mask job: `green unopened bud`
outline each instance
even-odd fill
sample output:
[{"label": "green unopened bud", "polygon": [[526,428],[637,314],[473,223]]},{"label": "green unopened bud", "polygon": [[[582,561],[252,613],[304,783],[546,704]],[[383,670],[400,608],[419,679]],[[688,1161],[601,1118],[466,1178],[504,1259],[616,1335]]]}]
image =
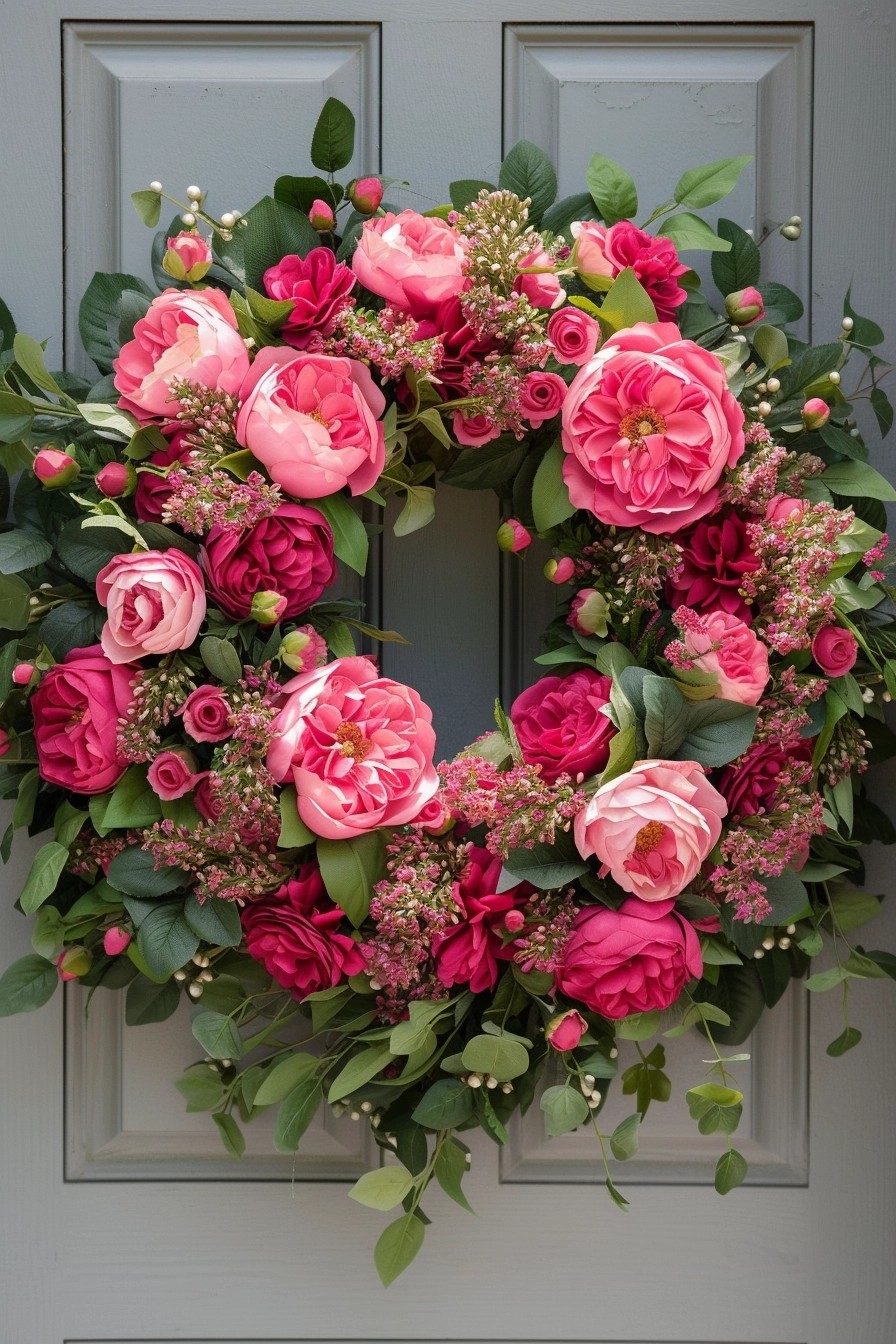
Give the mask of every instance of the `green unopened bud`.
[{"label": "green unopened bud", "polygon": [[58,957],[56,963],[60,979],[66,981],[79,978],[87,973],[92,965],[92,955],[86,947],[79,945],[74,945],[65,949]]},{"label": "green unopened bud", "polygon": [[261,625],[275,625],[282,617],[287,605],[287,599],[274,590],[261,590],[253,596],[250,613],[251,617]]}]

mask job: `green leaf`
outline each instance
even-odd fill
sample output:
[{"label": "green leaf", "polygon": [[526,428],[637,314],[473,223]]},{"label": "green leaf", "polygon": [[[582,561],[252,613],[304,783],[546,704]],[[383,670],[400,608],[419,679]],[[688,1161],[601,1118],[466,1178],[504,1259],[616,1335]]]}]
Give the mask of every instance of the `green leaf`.
[{"label": "green leaf", "polygon": [[406,496],[405,503],[393,526],[394,535],[399,537],[408,535],[428,525],[435,516],[435,491],[432,487],[416,485],[403,485]]},{"label": "green leaf", "polygon": [[31,939],[33,951],[53,964],[63,949],[66,937],[66,927],[57,909],[50,905],[44,905],[37,913]]},{"label": "green leaf", "polygon": [[79,331],[84,349],[103,374],[112,374],[112,360],[117,356],[120,346],[119,330],[123,296],[126,291],[145,296],[150,302],[154,296],[151,291],[141,279],[130,274],[97,272],[89,284],[79,307]]},{"label": "green leaf", "polygon": [[334,536],[334,550],[337,557],[363,577],[366,571],[369,547],[369,538],[359,514],[345,495],[336,494],[315,501],[314,505],[325,517],[329,523]]},{"label": "green leaf", "polygon": [[11,964],[0,978],[0,1017],[38,1009],[50,999],[59,981],[57,967],[36,954],[29,954]]},{"label": "green leaf", "polygon": [[0,443],[16,443],[29,431],[35,414],[34,410],[29,402],[16,394],[0,390]]},{"label": "green leaf", "polygon": [[851,978],[849,970],[844,966],[838,965],[825,971],[814,974],[805,980],[804,987],[811,992],[825,992],[834,988],[845,980]]},{"label": "green leaf", "polygon": [[[781,379],[780,400],[785,401],[798,392],[807,390],[826,376],[828,372],[838,369],[843,356],[843,348],[839,341],[815,347],[807,348],[793,358],[793,362],[783,372]],[[768,304],[768,286],[764,293]],[[829,396],[833,386],[829,385]]]},{"label": "green leaf", "polygon": [[441,478],[443,483],[470,490],[493,489],[514,480],[528,452],[528,446],[525,442],[519,443],[510,436],[501,436],[498,440],[475,450],[462,452]]},{"label": "green leaf", "polygon": [[546,532],[568,519],[575,511],[563,478],[563,465],[567,457],[558,438],[552,445],[542,460],[535,475],[532,492],[532,509],[536,527],[539,532]]},{"label": "green leaf", "polygon": [[688,1091],[687,1098],[690,1104],[693,1097],[724,1108],[736,1106],[743,1102],[743,1092],[714,1083],[699,1084]]},{"label": "green leaf", "polygon": [[280,798],[281,829],[277,847],[288,849],[306,847],[314,842],[317,838],[300,818],[297,809],[297,792],[295,786],[287,785],[281,789]]},{"label": "green leaf", "polygon": [[586,173],[586,183],[592,199],[607,225],[611,225],[622,220],[633,218],[638,209],[638,196],[634,180],[626,170],[609,158],[596,152],[590,160]]},{"label": "green leaf", "polygon": [[184,916],[191,929],[209,944],[223,947],[236,946],[240,943],[242,935],[239,908],[235,903],[210,897],[201,903],[194,892],[189,894],[185,902]]},{"label": "green leaf", "polygon": [[164,1021],[176,1011],[180,1001],[180,991],[176,982],[168,980],[160,984],[139,977],[128,986],[125,1005],[125,1020],[127,1025],[134,1026],[149,1024]]},{"label": "green leaf", "polygon": [[12,349],[16,328],[15,321],[10,310],[4,301],[0,298],[0,350],[7,350]]},{"label": "green leaf", "polygon": [[308,215],[314,201],[320,199],[335,207],[339,202],[338,190],[333,188],[322,178],[318,176],[297,177],[284,175],[276,178],[274,193],[274,199]]},{"label": "green leaf", "polygon": [[847,497],[860,496],[888,502],[896,501],[896,490],[884,476],[867,463],[853,460],[847,460],[830,465],[819,479],[834,493]]},{"label": "green leaf", "polygon": [[274,1131],[274,1140],[277,1150],[285,1153],[294,1152],[298,1147],[301,1138],[310,1124],[323,1098],[322,1084],[316,1078],[309,1078],[296,1086],[283,1102],[278,1113]]},{"label": "green leaf", "polygon": [[871,406],[875,414],[882,437],[886,437],[893,425],[894,419],[894,409],[886,393],[879,387],[874,387],[871,392],[870,397]]},{"label": "green leaf", "polygon": [[779,325],[797,321],[803,314],[803,304],[799,296],[785,286],[774,282],[763,282],[762,291],[767,321]]},{"label": "green leaf", "polygon": [[43,390],[64,397],[64,391],[46,368],[43,346],[32,337],[24,333],[17,333],[14,338],[14,356],[16,365],[34,384]]},{"label": "green leaf", "polygon": [[320,239],[304,214],[266,195],[244,215],[248,226],[242,230],[246,285],[260,293],[264,290],[263,278],[265,271],[288,255],[306,256],[309,251],[320,245]]},{"label": "green leaf", "polygon": [[180,903],[165,903],[152,911],[143,921],[137,932],[137,948],[153,976],[160,980],[168,978],[174,971],[182,968],[191,958],[199,946],[199,939],[184,919]]},{"label": "green leaf", "polygon": [[23,912],[28,915],[34,914],[55,890],[59,879],[69,858],[69,850],[55,841],[50,841],[42,846],[35,855],[27,878],[19,899]]},{"label": "green leaf", "polygon": [[789,344],[786,334],[778,327],[764,323],[751,332],[750,339],[758,355],[766,365],[771,373],[783,367],[789,362]]},{"label": "green leaf", "polygon": [[717,227],[718,235],[731,244],[730,252],[714,252],[711,263],[713,280],[723,296],[758,284],[760,275],[760,253],[756,242],[742,227],[728,219],[720,218]]},{"label": "green leaf", "polygon": [[829,888],[829,903],[834,913],[839,930],[843,933],[847,933],[869,922],[880,913],[881,903],[879,898],[844,881],[832,882]]},{"label": "green leaf", "polygon": [[878,324],[867,318],[861,317],[853,308],[851,302],[851,284],[844,299],[844,316],[853,320],[853,326],[847,337],[849,342],[865,346],[872,346],[882,343],[885,339],[883,331]]},{"label": "green leaf", "polygon": [[500,168],[498,184],[501,189],[513,192],[522,200],[530,198],[529,223],[537,229],[545,211],[555,201],[557,192],[557,181],[555,169],[548,155],[536,145],[526,140],[520,140],[508,153]]},{"label": "green leaf", "polygon": [[783,926],[793,922],[806,912],[809,906],[809,902],[804,883],[797,874],[786,871],[778,877],[763,877],[766,888],[767,898],[772,908],[769,914],[758,922],[762,925]]},{"label": "green leaf", "polygon": [[637,1153],[639,1145],[639,1129],[641,1121],[641,1114],[636,1112],[619,1123],[610,1137],[610,1145],[614,1156],[617,1160],[624,1161],[629,1159]]},{"label": "green leaf", "polygon": [[355,118],[350,109],[336,98],[330,97],[324,104],[313,133],[310,154],[312,164],[322,172],[333,173],[347,166],[351,160],[354,150]]},{"label": "green leaf", "polygon": [[374,1259],[378,1274],[384,1286],[389,1286],[412,1262],[422,1246],[425,1234],[425,1228],[423,1222],[413,1214],[408,1213],[387,1226],[377,1242],[374,1251]]},{"label": "green leaf", "polygon": [[44,618],[40,627],[41,638],[59,662],[72,648],[86,647],[95,643],[104,621],[105,614],[95,602],[89,606],[72,601],[53,608]]},{"label": "green leaf", "polygon": [[431,1001],[421,1000],[413,1002],[409,1005],[409,1018],[399,1023],[393,1028],[389,1037],[389,1047],[394,1055],[411,1055],[428,1044],[431,1050],[435,1044],[435,1038],[430,1025],[447,1011],[450,1006],[443,1001]]},{"label": "green leaf", "polygon": [[368,913],[374,883],[383,876],[385,857],[385,842],[381,832],[374,831],[349,840],[336,840],[322,839],[318,841],[317,855],[325,887],[330,898],[341,908],[356,927],[360,927]]},{"label": "green leaf", "polygon": [[696,208],[704,208],[724,198],[734,188],[747,164],[751,162],[752,156],[747,155],[717,160],[682,173],[673,193],[676,203]]},{"label": "green leaf", "polygon": [[848,432],[832,424],[827,424],[818,431],[819,435],[826,447],[839,454],[848,458],[863,461],[867,459],[868,452],[867,447],[860,438],[855,438]]},{"label": "green leaf", "polygon": [[233,1022],[229,1016],[213,1011],[205,1011],[198,1014],[192,1022],[192,1034],[208,1055],[215,1059],[239,1059],[243,1052],[243,1043]]},{"label": "green leaf", "polygon": [[671,680],[658,676],[650,675],[644,678],[642,689],[645,706],[644,728],[647,739],[647,756],[656,759],[671,759],[679,748],[687,735],[690,722],[690,705]]},{"label": "green leaf", "polygon": [[239,1127],[231,1114],[218,1113],[213,1116],[214,1122],[218,1129],[223,1145],[228,1153],[237,1160],[241,1158],[245,1151],[245,1139]]},{"label": "green leaf", "polygon": [[103,519],[103,525],[87,528],[82,520],[75,519],[65,525],[59,535],[57,544],[58,556],[71,573],[93,586],[98,574],[115,556],[134,549],[121,531],[112,525],[110,519]]},{"label": "green leaf", "polygon": [[494,185],[486,181],[470,179],[460,179],[449,184],[449,198],[454,209],[461,212],[465,211],[470,202],[476,199],[482,189],[493,193],[495,189]]},{"label": "green leaf", "polygon": [[724,238],[720,238],[708,224],[697,216],[686,212],[681,212],[668,217],[657,230],[658,236],[667,238],[673,241],[678,251],[699,250],[714,253],[728,253],[732,244]]},{"label": "green leaf", "polygon": [[31,608],[30,604],[31,586],[18,576],[0,576],[0,627],[11,632],[25,629],[29,625]]},{"label": "green leaf", "polygon": [[165,866],[156,867],[153,855],[138,846],[129,846],[114,857],[109,865],[108,880],[117,891],[143,899],[152,899],[170,892],[187,884],[188,876],[182,869]]},{"label": "green leaf", "polygon": [[203,638],[200,644],[200,652],[203,662],[210,673],[225,685],[232,685],[242,677],[242,662],[236,648],[227,640],[210,635]]},{"label": "green leaf", "polygon": [[731,1149],[721,1155],[716,1166],[714,1182],[715,1190],[723,1196],[742,1183],[747,1173],[748,1167],[747,1162],[737,1150]]},{"label": "green leaf", "polygon": [[150,228],[156,228],[159,222],[161,210],[161,194],[152,190],[147,189],[131,192],[131,201],[138,215],[144,224]]},{"label": "green leaf", "polygon": [[459,1078],[442,1078],[429,1087],[413,1111],[411,1117],[414,1122],[429,1129],[438,1130],[454,1128],[463,1124],[470,1118],[473,1108],[473,1095],[468,1085]]},{"label": "green leaf", "polygon": [[632,1014],[616,1023],[616,1034],[619,1039],[639,1040],[648,1039],[654,1035],[658,1029],[660,1020],[659,1012],[652,1011]]},{"label": "green leaf", "polygon": [[735,702],[720,700],[712,700],[690,705],[689,731],[675,757],[681,760],[694,760],[709,768],[715,768],[726,764],[744,752],[752,741],[757,714],[755,709]]},{"label": "green leaf", "polygon": [[121,828],[133,828],[151,825],[162,817],[160,801],[148,782],[146,766],[131,766],[113,790],[102,822],[106,830]]},{"label": "green leaf", "polygon": [[78,410],[84,420],[93,427],[107,433],[119,434],[124,439],[130,440],[138,429],[138,424],[132,416],[112,406],[102,404],[84,403],[78,405]]},{"label": "green leaf", "polygon": [[436,1154],[434,1166],[434,1174],[442,1190],[456,1203],[470,1213],[474,1212],[462,1189],[462,1181],[468,1169],[467,1159],[468,1150],[456,1140],[452,1139],[441,1144]]},{"label": "green leaf", "polygon": [[540,1100],[540,1108],[544,1114],[545,1133],[549,1136],[557,1136],[574,1130],[588,1118],[589,1108],[586,1100],[579,1088],[571,1084],[564,1084],[547,1087]]},{"label": "green leaf", "polygon": [[350,1059],[339,1072],[329,1088],[328,1100],[331,1104],[350,1095],[367,1084],[393,1060],[393,1056],[387,1045],[375,1044],[364,1049]]},{"label": "green leaf", "polygon": [[657,318],[655,307],[646,291],[637,279],[632,268],[626,268],[617,275],[606,294],[599,311],[599,318],[602,326],[614,332],[630,327],[639,322],[656,322]]},{"label": "green leaf", "polygon": [[303,1053],[294,1053],[287,1056],[266,1072],[254,1098],[254,1105],[259,1106],[274,1104],[284,1099],[301,1083],[305,1083],[315,1075],[320,1067],[320,1060],[311,1055]]},{"label": "green leaf", "polygon": [[[245,295],[250,314],[273,333],[279,331],[285,323],[295,308],[295,300],[274,300],[247,286]],[[255,464],[252,454],[247,451],[229,454],[227,458],[218,461],[218,466],[225,466],[241,479],[245,480]],[[245,462],[245,476],[235,466],[242,469]]]},{"label": "green leaf", "polygon": [[599,218],[599,212],[590,193],[581,193],[559,200],[546,211],[541,222],[541,233],[549,232],[555,235],[563,234],[570,238],[569,227],[573,222],[593,220]]},{"label": "green leaf", "polygon": [[388,1211],[398,1206],[415,1187],[414,1177],[403,1166],[388,1166],[364,1173],[348,1192],[350,1198],[367,1207],[383,1211]]},{"label": "green leaf", "polygon": [[568,857],[554,846],[537,844],[528,849],[524,848],[511,851],[505,863],[505,871],[520,881],[526,880],[543,890],[551,890],[566,886],[587,871],[587,864],[578,857]]},{"label": "green leaf", "polygon": [[857,1045],[863,1037],[860,1030],[847,1026],[840,1035],[827,1046],[826,1052],[829,1056],[838,1057],[846,1053]]},{"label": "green leaf", "polygon": [[482,1034],[471,1039],[464,1048],[462,1058],[463,1066],[472,1071],[489,1075],[501,1082],[509,1081],[525,1073],[529,1066],[529,1055],[525,1047],[518,1041],[507,1037]]}]

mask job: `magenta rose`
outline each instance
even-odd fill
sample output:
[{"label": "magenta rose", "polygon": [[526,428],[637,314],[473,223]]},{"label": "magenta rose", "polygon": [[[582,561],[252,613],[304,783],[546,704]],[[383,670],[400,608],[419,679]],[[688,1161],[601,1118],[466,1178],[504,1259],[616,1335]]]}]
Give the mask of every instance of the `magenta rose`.
[{"label": "magenta rose", "polygon": [[766,814],[775,810],[777,793],[783,772],[789,771],[795,763],[804,764],[811,760],[812,744],[809,739],[785,746],[776,741],[766,740],[752,744],[746,753],[724,768],[717,776],[717,788],[727,802],[730,815],[734,818]]},{"label": "magenta rose", "polygon": [[852,632],[833,623],[819,629],[812,642],[812,656],[821,671],[830,677],[841,677],[850,671],[856,662],[858,651],[857,641]]},{"label": "magenta rose", "polygon": [[336,986],[364,969],[365,961],[359,945],[346,933],[343,912],[328,898],[317,863],[309,862],[300,867],[295,877],[273,894],[247,904],[241,911],[242,926],[248,954],[262,964],[274,980],[300,1001],[310,994]]},{"label": "magenta rose", "polygon": [[646,233],[628,221],[621,221],[608,228],[597,222],[587,221],[571,225],[571,231],[575,239],[572,257],[573,265],[586,281],[601,287],[601,280],[613,279],[623,270],[630,269],[650,297],[660,321],[672,321],[688,295],[676,280],[689,269],[680,262],[673,241]]},{"label": "magenta rose", "polygon": [[[164,507],[173,490],[166,476],[160,476],[148,471],[139,470],[134,500],[135,513],[140,521],[162,522]],[[188,461],[194,449],[189,440],[189,431],[180,428],[175,431],[166,447],[155,452],[148,458],[147,464],[168,470],[176,469],[177,465]]]},{"label": "magenta rose", "polygon": [[551,783],[565,772],[575,778],[593,776],[607,764],[611,740],[617,730],[604,710],[608,707],[612,680],[588,668],[580,668],[565,676],[547,675],[519,695],[510,709],[510,718],[517,735],[524,758],[528,764],[540,766],[543,779]]},{"label": "magenta rose", "polygon": [[541,248],[532,251],[518,263],[520,273],[514,283],[514,291],[525,295],[534,308],[555,309],[561,304],[566,296],[555,270],[556,264],[553,258]]},{"label": "magenta rose", "polygon": [[232,709],[224,690],[220,687],[207,684],[202,684],[188,696],[181,711],[185,730],[197,742],[219,742],[228,738],[232,731],[231,719]]},{"label": "magenta rose", "polygon": [[588,361],[595,353],[600,340],[600,327],[593,317],[577,308],[570,306],[561,309],[552,315],[547,325],[547,336],[552,345],[557,361],[562,364],[574,364],[580,366]]},{"label": "magenta rose", "polygon": [[501,880],[502,861],[486,850],[475,846],[470,848],[467,866],[453,885],[453,895],[460,911],[460,920],[445,933],[438,935],[433,944],[438,979],[446,986],[467,985],[476,994],[493,988],[497,982],[500,964],[511,957],[514,949],[502,936],[507,912],[519,904],[520,899],[532,891],[528,884],[520,884],[500,894],[495,891]]},{"label": "magenta rose", "polygon": [[438,367],[439,384],[435,388],[445,400],[451,391],[461,395],[465,394],[470,366],[497,349],[496,343],[489,338],[477,334],[467,321],[458,296],[452,295],[441,303],[431,315],[418,321],[416,340],[437,338],[442,346],[442,354]]},{"label": "magenta rose", "polygon": [[349,267],[337,261],[331,249],[326,247],[312,248],[304,259],[296,255],[289,255],[265,271],[263,281],[267,296],[278,301],[292,300],[295,306],[278,333],[288,345],[302,350],[314,334],[329,335],[333,331],[338,315],[351,305],[350,292],[355,284],[355,277]]},{"label": "magenta rose", "polygon": [[249,368],[249,357],[232,308],[222,291],[210,288],[195,292],[169,289],[153,300],[146,315],[135,323],[133,339],[122,347],[117,359],[113,361],[114,383],[120,394],[119,405],[142,421],[173,418],[179,408],[169,397],[170,383],[183,379],[231,394],[236,393]]},{"label": "magenta rose", "polygon": [[769,679],[769,664],[768,649],[742,620],[723,611],[716,611],[702,616],[684,606],[676,611],[674,619],[682,628],[681,644],[691,667],[716,679],[718,687],[715,697],[752,706],[759,703]]},{"label": "magenta rose", "polygon": [[96,577],[97,600],[107,608],[107,619],[100,637],[103,649],[110,661],[124,663],[146,656],[163,654],[187,648],[194,642],[206,613],[205,583],[202,572],[197,563],[176,548],[165,552],[153,551],[125,554],[114,557]]},{"label": "magenta rose", "polygon": [[676,536],[676,541],[682,549],[681,563],[675,574],[666,584],[665,593],[667,603],[673,608],[685,605],[702,612],[721,610],[746,621],[750,619],[750,608],[739,591],[745,575],[755,572],[759,566],[758,558],[750,546],[746,520],[730,507],[724,507],[711,517],[700,520],[690,529]]},{"label": "magenta rose", "polygon": [[699,939],[690,924],[675,912],[672,899],[648,904],[631,896],[616,911],[602,906],[585,907],[577,915],[564,950],[563,962],[557,975],[557,985],[565,995],[606,1018],[616,1020],[638,1013],[663,1010],[674,1004],[687,982],[700,976],[703,968]]},{"label": "magenta rose", "polygon": [[533,427],[537,427],[560,413],[567,390],[567,385],[558,374],[537,370],[527,374],[524,379],[520,397],[520,408],[522,415]]},{"label": "magenta rose", "polygon": [[268,766],[276,781],[296,783],[299,817],[319,836],[332,839],[350,838],[383,826],[399,826],[412,820],[439,788],[433,761],[435,742],[431,712],[413,689],[381,676],[369,657],[343,657],[328,665],[292,679],[283,689],[285,703],[273,722],[273,741],[268,754]]},{"label": "magenta rose", "polygon": [[737,462],[745,449],[743,411],[728,389],[724,366],[714,354],[683,338],[672,323],[640,323],[610,338],[593,358],[579,370],[570,387],[562,410],[563,475],[574,507],[586,509],[604,523],[669,535],[713,511],[718,506],[722,473]]},{"label": "magenta rose", "polygon": [[347,487],[354,496],[373,487],[385,463],[384,431],[379,419],[385,408],[385,398],[373,382],[369,369],[359,361],[314,354],[295,354],[282,347],[266,347],[258,354],[240,391],[242,402],[236,425],[236,438],[264,464],[274,482],[295,497],[313,499],[325,497]]},{"label": "magenta rose", "polygon": [[388,212],[381,217],[365,220],[352,260],[352,269],[364,287],[419,320],[432,315],[443,301],[461,292],[465,282],[463,267],[465,252],[463,239],[452,226],[439,218],[422,216],[411,209],[397,214]]},{"label": "magenta rose", "polygon": [[72,650],[64,659],[46,672],[31,699],[38,765],[42,779],[82,794],[99,794],[111,789],[125,773],[128,762],[118,754],[118,724],[132,702],[131,684],[139,669],[111,662],[97,646]]},{"label": "magenta rose", "polygon": [[285,597],[285,604],[277,619],[295,616],[307,610],[336,578],[337,569],[333,556],[333,535],[327,520],[314,508],[291,503],[279,505],[273,514],[243,531],[233,528],[215,527],[207,536],[204,545],[204,564],[210,592],[222,611],[239,621],[251,615],[253,599],[258,592],[274,591]]},{"label": "magenta rose", "polygon": [[195,758],[188,748],[176,748],[159,752],[148,769],[147,778],[150,786],[161,800],[170,801],[182,797],[193,789],[199,781]]},{"label": "magenta rose", "polygon": [[620,887],[647,902],[662,901],[679,895],[695,877],[719,838],[727,808],[724,798],[709,782],[701,765],[692,761],[643,760],[596,791],[575,818],[574,831],[577,849],[584,859],[595,856],[601,864],[600,876],[610,875]]}]

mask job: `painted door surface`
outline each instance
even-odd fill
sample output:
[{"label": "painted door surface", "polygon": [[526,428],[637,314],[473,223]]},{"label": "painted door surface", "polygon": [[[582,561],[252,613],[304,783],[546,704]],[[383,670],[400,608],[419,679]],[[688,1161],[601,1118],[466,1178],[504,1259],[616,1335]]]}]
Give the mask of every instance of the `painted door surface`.
[{"label": "painted door surface", "polygon": [[[119,1003],[99,994],[86,1021],[78,991],[30,1017],[0,1023],[0,1344],[283,1343],[290,1341],[598,1341],[602,1344],[889,1344],[896,1336],[894,1102],[893,985],[858,985],[853,1001],[866,1040],[842,1061],[828,1059],[824,1045],[840,1032],[837,1003],[793,994],[756,1033],[744,1079],[751,1105],[740,1145],[751,1162],[750,1184],[722,1200],[710,1188],[717,1147],[696,1137],[681,1102],[648,1119],[643,1155],[619,1174],[632,1211],[621,1215],[605,1197],[587,1135],[544,1141],[536,1116],[516,1127],[506,1151],[478,1142],[468,1188],[476,1219],[441,1199],[422,1257],[388,1293],[380,1289],[370,1257],[380,1218],[344,1197],[372,1150],[360,1123],[321,1120],[295,1160],[276,1157],[261,1124],[240,1166],[225,1158],[206,1116],[187,1116],[169,1081],[196,1053],[184,1019],[125,1033]],[[332,94],[354,107],[360,130],[356,166],[411,180],[407,204],[438,202],[454,177],[494,178],[503,148],[526,136],[556,158],[562,195],[580,190],[587,158],[598,148],[632,169],[647,207],[665,198],[682,168],[734,153],[757,156],[723,212],[758,228],[799,213],[807,223],[801,244],[770,240],[770,273],[808,295],[814,339],[835,339],[847,284],[857,307],[893,325],[896,120],[891,73],[896,56],[894,0],[616,0],[326,0],[1,0],[0,290],[23,328],[51,342],[51,365],[79,366],[76,302],[95,269],[145,272],[148,236],[130,209],[128,192],[158,177],[175,189],[198,180],[220,210],[252,203],[280,172],[307,172],[304,154],[319,105]],[[434,707],[445,753],[488,728],[492,699],[521,685],[544,613],[544,580],[496,561],[493,501],[444,489],[437,525],[400,543],[385,535],[372,620],[402,629],[414,645],[386,655],[386,670],[415,684]],[[29,854],[26,840],[1,878],[0,955],[4,963],[27,951],[27,924],[11,908]],[[701,1070],[699,1041],[676,1041],[673,1076],[679,1095]],[[893,882],[884,857],[872,869],[879,892]]]}]

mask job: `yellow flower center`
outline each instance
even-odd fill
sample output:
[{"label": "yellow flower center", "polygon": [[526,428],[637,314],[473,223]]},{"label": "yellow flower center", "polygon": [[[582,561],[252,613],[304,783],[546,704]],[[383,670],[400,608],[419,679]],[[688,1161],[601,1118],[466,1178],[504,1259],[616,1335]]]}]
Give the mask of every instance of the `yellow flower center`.
[{"label": "yellow flower center", "polygon": [[357,761],[363,761],[371,749],[373,744],[365,737],[357,724],[351,721],[345,721],[338,726],[335,737],[341,748],[342,754]]},{"label": "yellow flower center", "polygon": [[639,855],[648,855],[654,851],[661,842],[667,829],[665,825],[657,821],[651,821],[639,830],[635,839],[634,852]]},{"label": "yellow flower center", "polygon": [[640,447],[644,437],[653,434],[663,434],[666,430],[666,422],[663,416],[658,411],[651,407],[637,407],[628,411],[621,419],[619,423],[619,432],[621,437],[628,439],[631,445],[635,447]]}]

